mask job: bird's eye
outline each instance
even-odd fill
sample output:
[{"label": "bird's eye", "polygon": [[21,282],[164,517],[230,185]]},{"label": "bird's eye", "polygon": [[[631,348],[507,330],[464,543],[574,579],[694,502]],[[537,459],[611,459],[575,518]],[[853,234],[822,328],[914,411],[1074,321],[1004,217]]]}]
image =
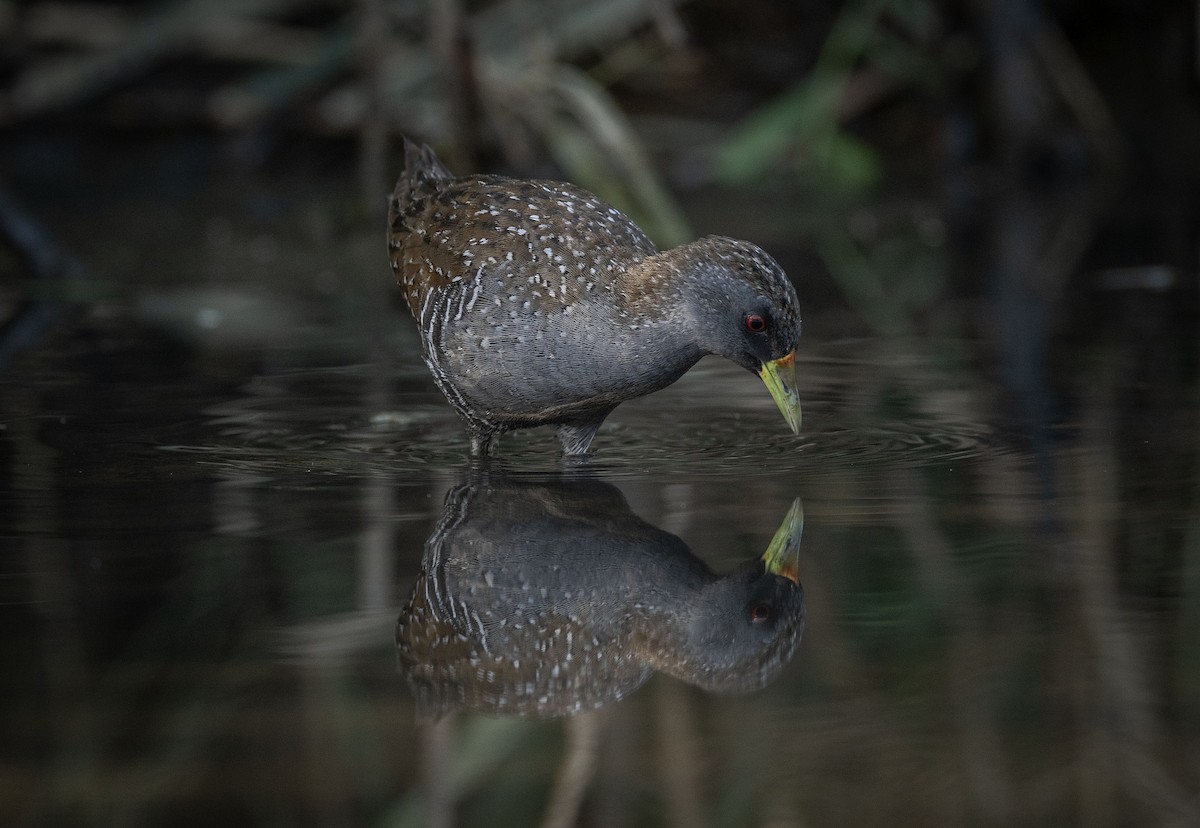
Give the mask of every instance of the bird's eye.
[{"label": "bird's eye", "polygon": [[772,613],[772,609],[770,605],[764,602],[760,602],[752,606],[750,613],[750,619],[753,624],[761,624],[770,620]]},{"label": "bird's eye", "polygon": [[766,330],[767,324],[763,316],[756,314],[750,314],[745,317],[745,326],[748,331],[752,333],[761,333]]}]

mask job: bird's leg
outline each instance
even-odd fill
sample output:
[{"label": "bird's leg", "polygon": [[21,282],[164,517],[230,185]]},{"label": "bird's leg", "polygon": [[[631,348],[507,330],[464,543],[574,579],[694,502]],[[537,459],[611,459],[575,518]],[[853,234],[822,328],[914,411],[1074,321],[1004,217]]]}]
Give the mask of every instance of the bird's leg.
[{"label": "bird's leg", "polygon": [[600,418],[591,421],[575,424],[566,424],[559,427],[558,432],[565,456],[578,457],[587,456],[589,447],[599,428],[604,418]]},{"label": "bird's leg", "polygon": [[470,431],[471,447],[471,453],[473,457],[479,458],[492,456],[495,449],[499,434],[497,431],[486,431],[473,429]]}]

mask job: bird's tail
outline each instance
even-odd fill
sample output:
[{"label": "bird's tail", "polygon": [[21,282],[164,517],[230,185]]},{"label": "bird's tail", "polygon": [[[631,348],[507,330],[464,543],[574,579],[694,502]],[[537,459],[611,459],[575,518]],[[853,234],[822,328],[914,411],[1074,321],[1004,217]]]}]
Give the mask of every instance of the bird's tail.
[{"label": "bird's tail", "polygon": [[391,265],[397,280],[405,289],[410,308],[417,313],[418,295],[412,291],[412,275],[407,273],[403,250],[411,228],[407,223],[414,211],[420,209],[417,202],[434,191],[433,182],[453,177],[429,146],[416,144],[406,137],[404,141],[405,153],[405,168],[397,181],[389,201],[388,218],[388,246]]},{"label": "bird's tail", "polygon": [[391,215],[390,225],[394,228],[396,219],[404,214],[414,197],[430,182],[454,177],[428,145],[415,143],[406,137],[404,141],[405,157],[405,168],[397,180],[389,202],[389,211]]}]

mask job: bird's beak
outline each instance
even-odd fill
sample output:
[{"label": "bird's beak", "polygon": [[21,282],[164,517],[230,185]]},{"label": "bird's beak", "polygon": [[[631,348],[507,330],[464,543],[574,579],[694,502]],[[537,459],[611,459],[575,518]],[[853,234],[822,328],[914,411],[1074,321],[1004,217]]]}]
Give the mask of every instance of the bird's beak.
[{"label": "bird's beak", "polygon": [[795,368],[795,350],[785,356],[773,361],[765,363],[760,370],[759,375],[770,392],[778,407],[794,433],[798,434],[801,423],[801,407],[796,383]]},{"label": "bird's beak", "polygon": [[775,534],[762,558],[766,571],[786,578],[799,585],[799,553],[804,521],[804,514],[801,501],[798,497],[793,503],[783,522]]}]

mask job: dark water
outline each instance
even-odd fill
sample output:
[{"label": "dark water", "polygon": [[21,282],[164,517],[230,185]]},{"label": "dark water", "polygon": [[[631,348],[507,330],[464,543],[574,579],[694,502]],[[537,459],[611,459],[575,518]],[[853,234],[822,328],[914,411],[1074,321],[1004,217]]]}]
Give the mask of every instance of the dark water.
[{"label": "dark water", "polygon": [[[549,431],[508,435],[482,484],[465,460],[465,433],[426,377],[403,316],[361,317],[385,332],[367,349],[327,302],[242,339],[209,295],[115,298],[65,322],[11,368],[0,387],[0,470],[5,477],[0,582],[3,654],[0,795],[4,825],[424,825],[531,825],[581,807],[583,825],[1188,825],[1200,820],[1200,534],[1195,503],[1196,415],[1188,349],[1127,322],[1128,294],[1109,300],[1106,332],[1081,337],[1060,357],[1049,403],[1013,392],[994,342],[959,336],[839,336],[839,317],[812,314],[798,363],[806,414],[802,436],[793,438],[757,378],[719,361],[706,361],[669,390],[619,408],[597,438],[593,463],[562,468]],[[756,691],[714,694],[639,664],[616,692],[588,686],[595,712],[575,717],[512,718],[459,710],[427,724],[398,665],[394,628],[420,573],[427,542],[472,481],[506,521],[479,530],[496,544],[554,545],[542,524],[549,518],[635,543],[667,544],[689,572],[729,573],[762,555],[797,498],[805,510],[798,569],[804,596],[804,634]],[[657,551],[611,575],[650,589]],[[586,555],[592,535],[573,534],[568,559]]]}]

